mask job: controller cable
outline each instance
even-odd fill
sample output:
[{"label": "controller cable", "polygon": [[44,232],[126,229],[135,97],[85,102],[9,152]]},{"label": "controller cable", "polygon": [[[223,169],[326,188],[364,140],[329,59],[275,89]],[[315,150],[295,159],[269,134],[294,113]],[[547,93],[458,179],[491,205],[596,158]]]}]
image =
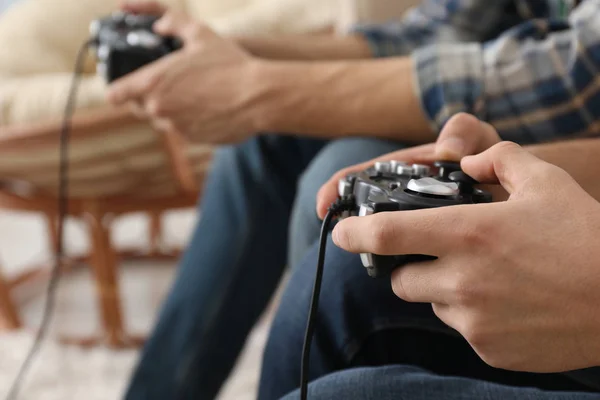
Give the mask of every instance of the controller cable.
[{"label": "controller cable", "polygon": [[319,302],[324,266],[326,247],[328,234],[332,220],[336,217],[340,216],[343,212],[354,210],[356,206],[353,196],[345,196],[332,203],[322,223],[320,236],[317,266],[307,324],[302,353],[300,385],[300,400],[306,400],[308,395],[308,380],[310,353],[315,326],[315,320]]},{"label": "controller cable", "polygon": [[68,174],[69,162],[68,155],[72,118],[75,107],[77,90],[83,70],[88,49],[94,42],[90,40],[85,42],[78,51],[75,67],[65,108],[59,140],[59,175],[58,198],[58,218],[57,233],[58,241],[54,256],[54,262],[50,274],[50,278],[46,290],[42,320],[33,343],[13,382],[5,400],[16,400],[19,395],[23,381],[35,358],[38,353],[47,334],[55,306],[56,293],[60,277],[61,264],[65,254],[64,247],[65,236],[64,231],[65,220],[68,215],[69,196],[68,191]]}]

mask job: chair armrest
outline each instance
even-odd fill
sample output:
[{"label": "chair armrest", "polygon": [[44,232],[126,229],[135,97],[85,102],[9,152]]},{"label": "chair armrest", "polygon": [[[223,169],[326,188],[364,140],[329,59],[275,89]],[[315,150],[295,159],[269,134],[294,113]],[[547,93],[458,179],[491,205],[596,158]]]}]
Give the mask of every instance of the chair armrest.
[{"label": "chair armrest", "polygon": [[[72,139],[83,140],[100,135],[104,135],[112,129],[122,129],[127,126],[144,125],[148,123],[134,115],[128,108],[115,108],[108,107],[98,109],[78,111],[71,120],[71,130],[70,134]],[[63,123],[61,119],[52,120],[27,124],[17,124],[9,126],[0,126],[0,151],[21,150],[21,151],[38,147],[57,146]],[[192,166],[188,159],[185,150],[187,141],[176,132],[161,132],[162,143],[171,167],[171,171],[183,192],[198,192],[199,184],[196,180]]]},{"label": "chair armrest", "polygon": [[[105,108],[90,110],[84,110],[75,114],[71,121],[71,137],[78,138],[103,134],[108,130],[126,125],[131,125],[144,123],[127,109]],[[28,147],[37,143],[44,145],[54,142],[61,132],[63,121],[57,118],[52,120],[23,124],[18,124],[6,126],[0,126],[0,146],[4,149],[15,147],[16,148]]]}]

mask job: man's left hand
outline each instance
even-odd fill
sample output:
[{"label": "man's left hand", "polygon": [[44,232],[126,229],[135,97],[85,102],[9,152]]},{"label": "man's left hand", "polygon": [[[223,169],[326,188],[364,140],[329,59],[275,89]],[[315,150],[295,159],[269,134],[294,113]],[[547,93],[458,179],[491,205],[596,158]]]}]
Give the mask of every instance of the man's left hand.
[{"label": "man's left hand", "polygon": [[538,372],[558,372],[600,365],[600,245],[600,204],[585,192],[564,170],[542,161],[513,143],[503,142],[478,155],[464,158],[461,165],[465,172],[481,182],[492,183],[499,182],[511,196],[504,202],[374,214],[370,216],[349,218],[340,222],[333,231],[334,243],[351,252],[387,255],[402,254],[425,254],[439,257],[434,261],[408,265],[397,268],[392,277],[392,286],[396,295],[407,301],[433,304],[434,311],[440,319],[463,335],[483,360],[495,367],[512,370]]},{"label": "man's left hand", "polygon": [[250,89],[256,87],[253,82],[253,74],[257,61],[234,42],[221,37],[206,26],[191,19],[176,11],[167,11],[155,25],[154,30],[159,34],[180,37],[184,43],[183,48],[137,70],[113,83],[109,89],[108,98],[111,103],[116,105],[129,104],[145,116],[160,129],[175,130],[199,142],[214,143],[233,143],[242,141],[256,133],[256,98],[259,94]]}]

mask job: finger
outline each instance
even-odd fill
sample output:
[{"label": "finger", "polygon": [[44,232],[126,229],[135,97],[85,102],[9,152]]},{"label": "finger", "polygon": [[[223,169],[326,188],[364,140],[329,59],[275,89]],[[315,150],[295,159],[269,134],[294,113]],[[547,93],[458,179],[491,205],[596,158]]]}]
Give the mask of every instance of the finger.
[{"label": "finger", "polygon": [[127,105],[129,109],[137,118],[141,119],[145,119],[149,118],[143,106],[139,102],[135,101],[131,101],[127,103]]},{"label": "finger", "polygon": [[392,274],[391,278],[392,288],[396,296],[408,302],[421,303],[431,303],[448,304],[451,298],[451,294],[448,282],[450,278],[447,263],[443,259],[406,265],[396,269]]},{"label": "finger", "polygon": [[509,142],[501,142],[488,150],[478,155],[474,156],[465,157],[462,161],[461,165],[465,173],[482,183],[499,183],[511,194],[523,188],[527,181],[534,177],[544,180],[551,178],[553,174],[548,174],[549,170],[558,168],[539,159],[515,143]]},{"label": "finger", "polygon": [[122,77],[112,83],[109,87],[107,93],[107,100],[114,105],[120,105],[132,101],[140,102],[145,97],[158,85],[166,72],[170,69],[174,62],[172,57],[164,57]]},{"label": "finger", "polygon": [[457,307],[445,304],[434,303],[432,306],[434,314],[444,323],[451,328],[455,330],[460,333],[460,329],[462,325],[461,321],[462,315],[458,311]]},{"label": "finger", "polygon": [[490,204],[475,204],[421,210],[374,213],[374,215],[348,218],[339,222],[334,229],[332,235],[335,245],[353,253],[370,253],[382,255],[420,254],[435,256],[440,256],[456,250],[457,243],[468,233],[475,230],[489,219],[489,211],[484,207]]},{"label": "finger", "polygon": [[167,10],[166,6],[158,2],[154,1],[127,0],[126,0],[120,2],[120,9],[128,13],[141,14],[155,15],[159,16],[164,14]]},{"label": "finger", "polygon": [[472,115],[464,113],[460,113],[451,118],[444,127],[436,143],[436,155],[438,159],[443,160],[459,161],[466,156],[479,153],[486,150],[501,140],[496,130],[489,124],[480,120]]},{"label": "finger", "polygon": [[169,36],[174,36],[180,38],[186,43],[192,41],[198,40],[199,38],[206,39],[217,35],[205,24],[198,22],[181,12],[172,11],[165,14],[153,27],[156,32],[162,35]]},{"label": "finger", "polygon": [[341,179],[345,178],[348,174],[364,170],[372,166],[377,162],[395,160],[410,163],[432,163],[435,159],[434,153],[435,143],[414,147],[393,152],[369,161],[342,169],[336,173],[322,186],[317,194],[317,213],[320,218],[324,218],[328,207],[335,201],[338,196],[338,184]]},{"label": "finger", "polygon": [[161,132],[177,132],[177,131],[174,125],[171,120],[166,119],[162,118],[155,118],[150,120],[152,126],[156,131]]}]

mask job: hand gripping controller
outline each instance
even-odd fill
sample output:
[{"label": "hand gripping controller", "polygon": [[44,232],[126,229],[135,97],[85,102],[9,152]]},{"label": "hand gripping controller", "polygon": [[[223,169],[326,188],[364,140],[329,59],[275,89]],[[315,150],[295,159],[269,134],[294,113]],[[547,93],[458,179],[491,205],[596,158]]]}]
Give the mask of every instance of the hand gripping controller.
[{"label": "hand gripping controller", "polygon": [[[492,201],[491,193],[473,187],[477,182],[461,171],[459,163],[440,161],[433,164],[438,170],[437,174],[431,174],[432,168],[426,165],[412,164],[394,161],[376,163],[373,167],[361,172],[351,174],[339,181],[338,191],[341,198],[352,198],[356,205],[354,210],[343,214],[342,218],[353,215],[364,216],[381,212],[411,210],[466,204],[487,203]],[[359,256],[370,277],[388,276],[394,268],[405,264],[435,259],[435,257],[424,255],[402,255],[388,256],[366,253]]]},{"label": "hand gripping controller", "polygon": [[97,59],[97,72],[109,83],[182,47],[182,43],[179,39],[171,37],[164,37],[153,32],[153,24],[158,20],[158,16],[130,14],[122,12],[116,12],[109,16],[93,21],[90,26],[90,31]]}]

